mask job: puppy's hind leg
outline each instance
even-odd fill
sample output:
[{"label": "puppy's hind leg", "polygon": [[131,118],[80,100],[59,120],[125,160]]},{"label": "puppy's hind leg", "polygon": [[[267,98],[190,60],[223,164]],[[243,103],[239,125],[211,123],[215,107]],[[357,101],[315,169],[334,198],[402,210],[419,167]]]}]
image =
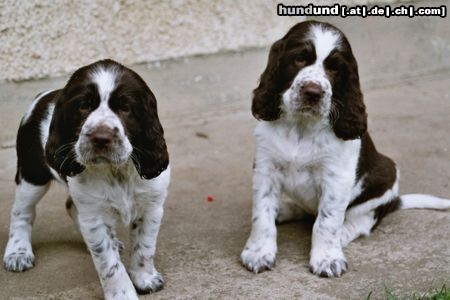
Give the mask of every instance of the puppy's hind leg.
[{"label": "puppy's hind leg", "polygon": [[[399,208],[401,204],[400,199],[396,194],[392,195],[392,191],[388,191],[385,197],[385,194],[380,198],[375,198],[353,207],[347,210],[341,233],[341,244],[343,248],[351,242],[361,236],[368,236],[380,222],[383,217]],[[379,199],[383,199],[383,196],[390,200],[378,206],[372,205],[370,203],[376,203]]]},{"label": "puppy's hind leg", "polygon": [[32,227],[35,217],[35,208],[40,199],[45,195],[50,185],[50,181],[42,185],[35,185],[30,183],[23,179],[17,184],[15,198],[11,214],[10,224],[9,239],[5,251],[3,260],[5,268],[10,271],[19,272],[32,268],[34,265],[34,256],[31,243]]},{"label": "puppy's hind leg", "polygon": [[358,215],[346,215],[346,216],[341,232],[341,243],[342,247],[346,247],[349,243],[361,236],[369,236],[373,227],[377,222],[375,216],[375,212],[372,210],[364,214]]},{"label": "puppy's hind leg", "polygon": [[78,218],[78,211],[71,197],[69,196],[68,195],[65,206],[66,206],[66,210],[68,214],[72,219],[76,228],[76,230],[80,233],[81,233],[80,228],[80,226]]}]

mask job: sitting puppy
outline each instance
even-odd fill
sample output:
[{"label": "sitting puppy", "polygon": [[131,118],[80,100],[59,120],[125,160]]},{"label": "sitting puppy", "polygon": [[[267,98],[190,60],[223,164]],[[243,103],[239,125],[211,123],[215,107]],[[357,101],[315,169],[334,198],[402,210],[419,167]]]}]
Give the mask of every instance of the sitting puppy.
[{"label": "sitting puppy", "polygon": [[[247,269],[256,273],[274,267],[277,250],[275,223],[298,219],[307,213],[316,216],[312,234],[312,245],[309,264],[312,274],[328,277],[339,276],[347,270],[347,264],[342,248],[359,236],[367,236],[386,214],[400,208],[426,208],[449,209],[450,201],[426,195],[405,195],[400,197],[398,192],[399,172],[394,162],[377,151],[367,130],[367,117],[360,88],[357,64],[348,41],[341,31],[329,24],[311,21],[296,24],[282,39],[274,43],[270,50],[267,66],[261,76],[259,85],[253,92],[252,113],[260,121],[255,129],[256,143],[256,152],[253,176],[253,213],[251,234],[241,255],[241,261]],[[290,199],[281,199],[281,192],[286,193]]]},{"label": "sitting puppy", "polygon": [[[170,179],[169,158],[163,134],[163,129],[158,118],[156,99],[142,78],[133,71],[111,60],[103,60],[78,69],[71,77],[63,89],[43,93],[37,96],[32,105],[21,121],[17,138],[17,154],[16,195],[11,215],[10,232],[4,258],[5,269],[12,271],[24,271],[34,266],[34,257],[31,244],[31,235],[36,205],[49,188],[52,178],[68,186],[69,197],[66,206],[83,237],[91,254],[103,288],[106,299],[137,299],[136,289],[140,293],[155,292],[163,287],[163,279],[154,266],[155,247]],[[115,222],[118,217],[131,229],[131,260],[128,274],[120,259],[119,250],[121,244],[115,236]]]}]

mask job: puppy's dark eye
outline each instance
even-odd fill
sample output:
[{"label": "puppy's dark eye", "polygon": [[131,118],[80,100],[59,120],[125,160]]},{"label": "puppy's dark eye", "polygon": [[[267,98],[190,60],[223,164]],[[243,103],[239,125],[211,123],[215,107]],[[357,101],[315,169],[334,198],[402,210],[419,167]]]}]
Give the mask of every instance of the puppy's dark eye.
[{"label": "puppy's dark eye", "polygon": [[297,55],[294,60],[294,63],[298,66],[302,66],[306,65],[306,61],[307,61],[305,56],[303,55]]},{"label": "puppy's dark eye", "polygon": [[335,55],[330,57],[325,61],[325,66],[327,70],[334,73],[338,73],[342,71],[345,67],[344,61]]},{"label": "puppy's dark eye", "polygon": [[294,63],[296,66],[303,67],[307,64],[309,58],[309,54],[307,50],[304,50],[294,56]]},{"label": "puppy's dark eye", "polygon": [[87,112],[91,110],[92,108],[92,102],[91,100],[87,98],[88,99],[83,99],[79,101],[79,111],[82,112]]},{"label": "puppy's dark eye", "polygon": [[126,99],[121,99],[118,107],[118,110],[123,113],[129,113],[131,108],[130,109],[130,105]]}]

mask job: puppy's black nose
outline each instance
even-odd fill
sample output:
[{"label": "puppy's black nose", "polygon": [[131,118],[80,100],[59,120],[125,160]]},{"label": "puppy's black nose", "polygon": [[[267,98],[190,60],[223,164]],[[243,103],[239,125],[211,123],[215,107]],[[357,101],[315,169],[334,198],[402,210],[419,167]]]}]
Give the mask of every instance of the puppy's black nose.
[{"label": "puppy's black nose", "polygon": [[309,83],[304,84],[301,89],[300,91],[302,96],[302,99],[304,99],[305,103],[311,105],[317,104],[322,97],[323,95],[323,91],[320,85],[316,83],[312,82],[307,82]]},{"label": "puppy's black nose", "polygon": [[104,149],[108,147],[113,141],[115,134],[114,130],[113,129],[106,126],[100,126],[96,128],[89,134],[89,138],[93,146],[98,149]]}]

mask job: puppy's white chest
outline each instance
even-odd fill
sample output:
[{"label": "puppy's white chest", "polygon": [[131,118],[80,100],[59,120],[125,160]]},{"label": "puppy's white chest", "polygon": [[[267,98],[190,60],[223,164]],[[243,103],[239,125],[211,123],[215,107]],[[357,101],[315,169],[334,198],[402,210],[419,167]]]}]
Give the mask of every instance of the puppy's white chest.
[{"label": "puppy's white chest", "polygon": [[[95,209],[102,208],[101,211],[110,214],[118,214],[124,223],[128,224],[133,220],[136,215],[136,203],[135,199],[136,181],[135,174],[127,170],[118,171],[104,170],[96,170],[86,170],[76,177],[69,180],[69,191],[72,197],[75,201],[81,204],[78,210],[87,209]],[[132,167],[130,164],[130,171]]]},{"label": "puppy's white chest", "polygon": [[262,124],[256,128],[257,148],[257,155],[258,165],[268,161],[274,166],[283,191],[295,202],[306,211],[312,214],[317,214],[319,203],[324,187],[344,182],[351,185],[354,180],[354,175],[359,149],[359,141],[344,141],[337,138],[332,131],[326,128],[309,128],[305,129],[267,124]]},{"label": "puppy's white chest", "polygon": [[305,138],[300,140],[297,144],[292,146],[293,153],[291,155],[291,159],[281,162],[282,178],[281,182],[283,191],[287,194],[305,210],[312,214],[316,214],[319,202],[320,194],[320,187],[323,183],[323,173],[326,168],[327,161],[334,160],[331,154],[325,149],[326,145],[325,141],[318,141],[319,138]]}]

